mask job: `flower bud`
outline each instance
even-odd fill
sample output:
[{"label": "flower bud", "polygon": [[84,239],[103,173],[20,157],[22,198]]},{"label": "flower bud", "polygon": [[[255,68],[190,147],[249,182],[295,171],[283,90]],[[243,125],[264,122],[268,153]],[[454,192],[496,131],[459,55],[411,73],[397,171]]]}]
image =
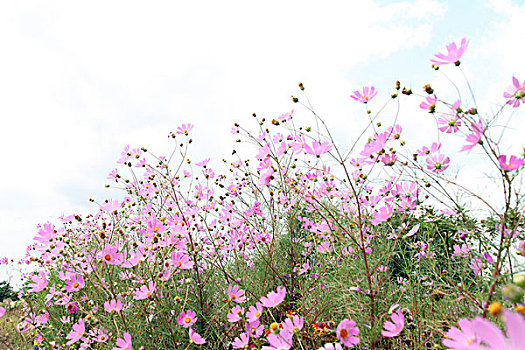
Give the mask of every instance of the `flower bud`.
[{"label": "flower bud", "polygon": [[524,294],[525,296],[525,292],[523,289],[516,285],[512,284],[508,284],[502,288],[502,293],[506,299],[513,303],[517,303],[521,301],[522,301]]},{"label": "flower bud", "polygon": [[525,275],[519,274],[517,274],[513,276],[513,283],[518,286],[521,287],[525,287]]}]

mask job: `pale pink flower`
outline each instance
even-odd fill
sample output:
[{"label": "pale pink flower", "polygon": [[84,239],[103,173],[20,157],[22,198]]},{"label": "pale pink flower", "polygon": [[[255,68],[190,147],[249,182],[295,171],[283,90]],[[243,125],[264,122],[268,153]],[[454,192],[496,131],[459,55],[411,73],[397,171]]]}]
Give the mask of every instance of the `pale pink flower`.
[{"label": "pale pink flower", "polygon": [[125,332],[124,335],[124,339],[119,338],[116,342],[117,347],[115,347],[111,350],[132,350],[132,339],[131,335],[127,332]]},{"label": "pale pink flower", "polygon": [[336,333],[338,339],[343,342],[343,344],[350,348],[359,343],[360,339],[355,336],[359,334],[359,330],[356,326],[356,322],[352,320],[344,319],[339,324],[337,328]]},{"label": "pale pink flower", "polygon": [[189,332],[190,342],[194,343],[198,345],[201,345],[206,343],[206,341],[202,336],[197,333],[191,328],[189,328]]},{"label": "pale pink flower", "polygon": [[149,281],[149,283],[148,287],[145,285],[141,286],[139,290],[134,291],[134,299],[137,300],[141,300],[146,299],[152,297],[156,290],[156,286],[154,282],[153,281]]},{"label": "pale pink flower", "polygon": [[475,122],[471,123],[471,127],[472,133],[468,135],[467,134],[466,141],[470,143],[468,144],[463,146],[460,150],[460,152],[467,151],[469,151],[478,144],[482,143],[481,137],[482,138],[484,131],[484,129],[483,124],[481,119],[480,118],[478,123]]},{"label": "pale pink flower", "polygon": [[427,165],[427,169],[430,170],[435,173],[439,173],[445,171],[448,167],[450,162],[450,158],[449,157],[442,154],[431,154],[426,160]]},{"label": "pale pink flower", "polygon": [[229,283],[228,295],[231,300],[235,302],[240,303],[244,302],[246,300],[245,291],[241,289],[237,285],[233,286]]},{"label": "pale pink flower", "polygon": [[461,319],[457,322],[460,328],[453,327],[448,330],[443,341],[443,345],[450,349],[461,350],[470,348],[474,350],[476,349],[480,350],[480,340],[475,333],[473,326],[472,321],[465,319]]},{"label": "pale pink flower", "polygon": [[328,152],[332,149],[332,145],[327,141],[325,141],[321,143],[317,141],[313,141],[312,146],[306,145],[304,147],[305,153],[317,156],[318,157],[323,154]]},{"label": "pale pink flower", "polygon": [[340,343],[327,343],[322,347],[317,350],[343,350],[343,348]]},{"label": "pale pink flower", "polygon": [[374,86],[365,86],[365,88],[364,86],[361,94],[361,92],[357,90],[353,92],[353,93],[350,97],[356,101],[364,103],[368,103],[372,98],[376,96],[378,92],[375,88]]},{"label": "pale pink flower", "polygon": [[391,317],[392,322],[386,320],[383,327],[385,329],[381,331],[381,334],[385,337],[395,337],[399,335],[404,328],[405,322],[404,316],[402,312],[398,310],[398,311],[392,314]]},{"label": "pale pink flower", "polygon": [[289,350],[293,344],[293,333],[286,330],[281,330],[279,334],[275,334],[271,333],[267,336],[267,339],[271,346],[263,346],[261,350]]},{"label": "pale pink flower", "polygon": [[42,271],[40,271],[38,276],[34,273],[31,277],[31,281],[35,283],[31,283],[27,285],[31,288],[27,291],[30,292],[39,292],[43,290],[47,287],[48,282],[46,273]]},{"label": "pale pink flower", "polygon": [[172,260],[175,268],[185,269],[189,269],[193,268],[194,264],[193,259],[192,261],[189,255],[182,251],[173,251],[172,254]]},{"label": "pale pink flower", "polygon": [[282,323],[282,328],[291,332],[296,333],[302,329],[304,325],[304,318],[297,315],[294,315],[292,319],[288,318]]},{"label": "pale pink flower", "polygon": [[447,54],[440,53],[433,55],[438,59],[431,59],[431,63],[432,62],[439,65],[454,64],[459,67],[460,63],[460,60],[467,48],[469,43],[466,38],[462,38],[461,43],[459,49],[454,41],[446,46]]},{"label": "pale pink flower", "polygon": [[236,337],[232,343],[230,344],[232,345],[234,349],[244,349],[249,345],[250,339],[249,335],[246,333],[241,333],[239,337]]},{"label": "pale pink flower", "polygon": [[6,309],[4,307],[0,307],[0,317],[3,317],[5,314],[6,313]]},{"label": "pale pink flower", "polygon": [[437,99],[436,95],[432,96],[434,97],[428,96],[427,96],[425,101],[421,102],[420,107],[422,109],[428,110],[430,114],[435,112],[435,110]]},{"label": "pale pink flower", "polygon": [[269,292],[266,297],[261,297],[260,301],[261,301],[262,305],[266,307],[275,307],[282,303],[285,297],[286,293],[286,288],[282,286],[278,287],[277,288],[277,292]]},{"label": "pale pink flower", "polygon": [[113,312],[119,313],[122,309],[123,306],[121,301],[119,300],[109,300],[111,301],[106,301],[104,304],[104,310],[109,313]]},{"label": "pale pink flower", "polygon": [[251,306],[250,305],[249,310],[246,315],[248,323],[249,322],[253,322],[257,320],[261,317],[263,310],[263,306],[261,303],[257,302],[255,306]]},{"label": "pale pink flower", "polygon": [[227,320],[232,323],[239,322],[237,321],[241,320],[241,316],[244,312],[244,308],[243,308],[239,306],[234,306],[227,315]]},{"label": "pale pink flower", "polygon": [[183,124],[176,129],[176,133],[179,134],[189,135],[187,134],[193,129],[194,125],[187,123],[189,124]]},{"label": "pale pink flower", "polygon": [[524,93],[525,85],[525,80],[524,83],[520,84],[517,78],[513,77],[512,78],[513,84],[511,85],[507,88],[507,92],[504,92],[504,97],[509,99],[506,103],[506,104],[511,105],[515,108],[519,107],[519,106],[522,101],[523,97],[525,97],[525,91]]},{"label": "pale pink flower", "polygon": [[269,185],[270,181],[274,178],[273,175],[275,171],[272,167],[271,167],[261,174],[260,179],[260,184],[261,186],[265,185]]},{"label": "pale pink flower", "polygon": [[76,342],[82,338],[85,332],[85,326],[84,319],[80,318],[77,324],[72,325],[72,330],[66,337],[66,339],[70,339],[70,341],[66,343],[69,346]]}]

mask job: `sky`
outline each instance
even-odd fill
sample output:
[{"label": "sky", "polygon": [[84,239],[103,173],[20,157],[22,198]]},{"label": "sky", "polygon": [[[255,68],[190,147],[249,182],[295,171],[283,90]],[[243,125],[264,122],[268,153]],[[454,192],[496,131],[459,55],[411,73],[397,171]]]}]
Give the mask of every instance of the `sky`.
[{"label": "sky", "polygon": [[[145,147],[159,155],[168,154],[172,146],[167,135],[183,122],[195,124],[193,154],[196,160],[211,156],[220,159],[231,154],[231,127],[234,121],[250,126],[252,112],[271,119],[294,108],[304,114],[289,97],[298,93],[297,82],[303,82],[314,107],[323,116],[341,144],[352,144],[363,126],[363,106],[348,98],[352,92],[366,85],[375,85],[380,92],[376,99],[386,101],[396,80],[416,91],[429,81],[437,90],[454,92],[446,78],[430,69],[430,58],[451,42],[466,37],[471,41],[462,66],[483,108],[490,111],[503,102],[502,94],[514,75],[525,80],[525,32],[522,24],[525,17],[525,1],[463,1],[415,0],[399,1],[317,1],[127,1],[17,1],[0,3],[0,114],[0,147],[3,151],[0,175],[0,257],[21,258],[36,232],[37,223],[57,222],[58,216],[97,211],[98,205],[88,202],[89,197],[100,201],[122,195],[105,187],[107,174],[116,167],[116,162],[124,146]],[[401,115],[399,120],[417,139],[427,135],[432,125],[416,114],[419,101]],[[464,79],[451,70],[442,69],[454,79]],[[509,147],[523,147],[518,138]]]}]

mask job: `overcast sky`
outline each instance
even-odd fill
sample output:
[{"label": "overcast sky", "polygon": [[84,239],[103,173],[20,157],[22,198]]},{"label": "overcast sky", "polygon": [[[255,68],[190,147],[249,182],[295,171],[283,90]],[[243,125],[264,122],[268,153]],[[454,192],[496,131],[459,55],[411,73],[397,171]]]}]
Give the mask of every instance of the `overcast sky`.
[{"label": "overcast sky", "polygon": [[[0,101],[2,162],[0,176],[0,256],[20,258],[36,232],[36,225],[64,215],[98,209],[87,198],[102,200],[116,193],[104,188],[107,174],[112,170],[124,146],[145,147],[159,154],[170,153],[168,133],[184,122],[195,123],[194,150],[197,157],[209,155],[221,158],[230,155],[230,127],[235,120],[249,125],[251,113],[272,118],[297,107],[290,101],[290,95],[297,94],[297,82],[303,81],[315,106],[337,133],[337,140],[344,144],[355,138],[363,117],[363,107],[349,98],[351,92],[365,85],[375,85],[381,92],[375,99],[386,101],[396,78],[416,90],[426,82],[445,87],[447,83],[429,68],[432,56],[451,42],[466,37],[471,41],[463,65],[479,97],[501,104],[503,90],[510,84],[512,75],[525,79],[525,30],[525,5],[523,1],[447,1],[429,0],[397,1],[205,1],[4,1],[0,4]],[[422,123],[415,115],[405,114],[399,121],[413,127]]]}]

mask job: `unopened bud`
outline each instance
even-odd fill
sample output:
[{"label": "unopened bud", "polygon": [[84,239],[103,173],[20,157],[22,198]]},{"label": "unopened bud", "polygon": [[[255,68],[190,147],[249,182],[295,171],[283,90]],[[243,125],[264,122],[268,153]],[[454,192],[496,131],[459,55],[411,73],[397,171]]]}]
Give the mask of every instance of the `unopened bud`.
[{"label": "unopened bud", "polygon": [[523,289],[516,285],[512,284],[508,284],[502,288],[502,293],[506,299],[513,303],[517,303],[522,301],[524,294],[525,296],[525,292]]}]

